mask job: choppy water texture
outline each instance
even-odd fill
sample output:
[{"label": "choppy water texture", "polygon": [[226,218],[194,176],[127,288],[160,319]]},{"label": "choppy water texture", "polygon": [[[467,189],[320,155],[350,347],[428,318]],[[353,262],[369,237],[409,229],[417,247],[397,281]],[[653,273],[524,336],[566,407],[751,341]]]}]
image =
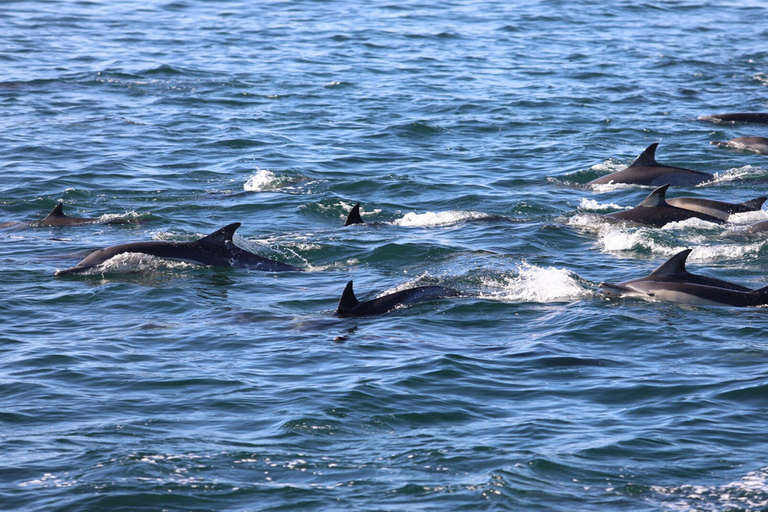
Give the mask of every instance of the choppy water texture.
[{"label": "choppy water texture", "polygon": [[[605,299],[596,284],[641,277],[682,248],[693,247],[690,270],[756,287],[766,286],[767,239],[722,237],[722,231],[767,218],[766,212],[739,215],[727,226],[689,221],[654,229],[605,224],[598,215],[637,205],[650,189],[621,186],[590,189],[584,183],[628,164],[649,144],[659,141],[659,162],[715,173],[712,181],[696,188],[670,190],[670,196],[691,195],[736,202],[767,194],[768,160],[761,155],[709,146],[709,141],[768,134],[768,127],[703,123],[700,114],[768,110],[767,6],[764,2],[376,1],[157,2],[6,2],[0,11],[3,40],[0,56],[0,223],[11,223],[0,230],[0,377],[0,509],[33,511],[122,510],[768,510],[768,317],[765,308],[686,307],[636,299]],[[94,275],[54,277],[96,248],[132,241],[193,239],[237,221],[239,246],[309,269],[305,272],[269,273],[126,257]],[[362,300],[409,286],[435,284],[459,289],[472,297],[425,303],[369,319],[338,319],[331,316],[349,279]],[[70,215],[138,222],[37,229],[23,223],[43,218],[61,200]],[[342,228],[346,214],[358,201],[368,225]]]}]

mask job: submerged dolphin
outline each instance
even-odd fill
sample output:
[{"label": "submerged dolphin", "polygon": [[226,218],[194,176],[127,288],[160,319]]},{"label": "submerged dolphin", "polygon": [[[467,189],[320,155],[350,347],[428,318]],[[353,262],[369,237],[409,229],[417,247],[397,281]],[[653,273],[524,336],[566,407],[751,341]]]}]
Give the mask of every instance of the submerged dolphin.
[{"label": "submerged dolphin", "polygon": [[163,241],[138,242],[117,245],[95,251],[78,263],[75,267],[57,271],[55,275],[60,275],[84,272],[99,265],[120,254],[133,253],[140,253],[171,260],[188,262],[205,265],[241,267],[267,271],[299,271],[303,269],[288,264],[262,257],[237,247],[233,241],[234,232],[242,224],[233,223],[195,241],[185,242]]},{"label": "submerged dolphin", "polygon": [[755,290],[731,282],[690,273],[685,268],[685,262],[692,249],[687,249],[675,255],[647,276],[617,284],[603,282],[598,285],[605,293],[628,296],[647,297],[678,303],[697,305],[725,305],[741,307],[763,305],[768,304],[768,286]]},{"label": "submerged dolphin", "polygon": [[668,204],[665,198],[666,191],[670,185],[667,184],[660,187],[655,190],[643,201],[636,207],[629,210],[615,212],[605,216],[614,219],[628,221],[656,227],[662,227],[668,223],[673,222],[686,220],[690,218],[696,218],[710,222],[717,223],[724,223],[722,219],[696,211],[677,207]]},{"label": "submerged dolphin", "polygon": [[353,281],[349,281],[344,290],[335,313],[337,317],[357,317],[379,315],[392,311],[399,306],[451,297],[458,297],[462,294],[456,290],[439,286],[421,286],[396,292],[371,300],[359,302],[355,296],[353,289]]},{"label": "submerged dolphin", "polygon": [[730,203],[713,200],[691,197],[680,197],[676,198],[666,198],[667,204],[683,209],[696,211],[726,221],[732,213],[743,213],[760,210],[768,197],[760,197],[740,203]]},{"label": "submerged dolphin", "polygon": [[658,143],[653,143],[644,150],[627,168],[590,181],[587,185],[609,184],[616,183],[655,186],[666,184],[677,186],[695,185],[712,180],[713,174],[660,164],[655,160],[655,153]]},{"label": "submerged dolphin", "polygon": [[742,227],[738,227],[728,230],[723,233],[723,236],[730,237],[748,236],[757,235],[762,235],[768,232],[768,220],[764,220]]},{"label": "submerged dolphin", "polygon": [[716,145],[722,147],[755,152],[761,154],[768,154],[768,138],[756,136],[748,136],[746,137],[739,137],[726,141],[713,141],[709,143],[712,145]]},{"label": "submerged dolphin", "polygon": [[724,114],[707,115],[697,118],[700,120],[716,123],[720,123],[727,122],[732,123],[743,122],[747,123],[768,124],[768,113],[728,113]]}]

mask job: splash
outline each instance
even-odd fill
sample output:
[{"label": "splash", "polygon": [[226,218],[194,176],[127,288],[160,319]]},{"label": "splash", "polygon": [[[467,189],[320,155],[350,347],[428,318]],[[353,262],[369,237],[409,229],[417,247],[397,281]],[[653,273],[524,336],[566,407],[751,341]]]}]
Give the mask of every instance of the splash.
[{"label": "splash", "polygon": [[676,486],[652,486],[651,490],[660,495],[665,510],[673,510],[682,512],[695,511],[752,510],[765,510],[768,505],[768,468],[761,469],[748,473],[742,479],[719,486],[686,485]]},{"label": "splash", "polygon": [[280,177],[271,171],[264,169],[258,169],[256,173],[247,180],[244,185],[244,190],[250,192],[260,192],[277,190],[289,183],[291,183],[291,179],[287,177]]},{"label": "splash", "polygon": [[518,267],[518,275],[498,278],[487,278],[482,283],[488,290],[478,294],[480,298],[510,302],[534,302],[541,303],[570,301],[576,299],[583,299],[592,296],[593,292],[581,286],[572,273],[564,268],[559,269],[554,267],[541,267],[523,262]]},{"label": "splash", "polygon": [[760,178],[765,178],[768,173],[762,168],[748,165],[737,168],[730,169],[721,173],[715,173],[712,180],[696,186],[702,186],[715,185],[737,181],[747,181]]},{"label": "splash", "polygon": [[600,203],[593,199],[582,198],[578,207],[579,211],[608,211],[626,209],[630,209],[633,207],[628,207],[622,206],[612,203]]},{"label": "splash", "polygon": [[84,272],[80,275],[93,275],[123,273],[129,273],[159,271],[171,269],[182,269],[193,268],[199,265],[186,262],[169,260],[141,253],[123,253],[113,257],[99,265]]},{"label": "splash", "polygon": [[429,212],[421,214],[411,213],[406,214],[403,218],[393,221],[393,224],[406,227],[430,227],[450,225],[470,220],[489,219],[493,216],[479,212],[461,211],[447,211],[445,212]]}]

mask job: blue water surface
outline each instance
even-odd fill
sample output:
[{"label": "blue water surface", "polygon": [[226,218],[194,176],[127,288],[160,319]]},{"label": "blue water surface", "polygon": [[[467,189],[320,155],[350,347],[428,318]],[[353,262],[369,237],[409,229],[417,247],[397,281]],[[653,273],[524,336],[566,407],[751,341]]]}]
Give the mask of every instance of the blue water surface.
[{"label": "blue water surface", "polygon": [[[599,215],[637,205],[652,189],[629,186],[587,187],[586,182],[627,165],[652,142],[662,163],[714,173],[710,183],[668,192],[738,202],[766,194],[767,156],[712,146],[708,142],[768,133],[768,126],[706,123],[699,115],[768,110],[768,5],[763,2],[448,1],[82,1],[5,1],[0,9],[0,291],[0,509],[32,511],[155,510],[615,510],[768,510],[768,317],[764,308],[685,306],[650,300],[607,298],[596,285],[644,276],[677,252],[690,246],[689,270],[755,287],[765,286],[768,251],[765,238],[724,237],[723,231],[768,218],[766,211],[737,215],[726,226],[687,221],[656,229],[606,223]],[[238,221],[237,245],[308,270],[282,274],[127,256],[87,275],[54,276],[96,249],[131,241],[195,239]],[[438,285],[459,289],[466,297],[418,304],[373,318],[341,319],[333,316],[344,286],[351,279],[360,300],[413,286]],[[81,227],[32,227],[61,201],[67,214],[101,220]],[[347,213],[358,202],[367,225],[343,227]]]}]

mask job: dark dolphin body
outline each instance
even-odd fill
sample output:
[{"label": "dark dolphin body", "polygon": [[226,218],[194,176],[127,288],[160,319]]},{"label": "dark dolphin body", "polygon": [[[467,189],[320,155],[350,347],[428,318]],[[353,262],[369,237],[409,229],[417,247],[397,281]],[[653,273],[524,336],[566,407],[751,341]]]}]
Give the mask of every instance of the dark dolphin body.
[{"label": "dark dolphin body", "polygon": [[[50,213],[42,220],[29,223],[30,226],[37,227],[50,227],[71,226],[93,224],[102,222],[98,218],[85,218],[68,216],[63,213],[63,203],[57,203]],[[122,224],[131,223],[131,221],[121,218],[103,222],[105,224]]]},{"label": "dark dolphin body", "polygon": [[698,118],[700,120],[716,123],[721,123],[725,122],[730,123],[745,123],[768,124],[768,113],[727,113],[725,114],[706,115]]},{"label": "dark dolphin body", "polygon": [[598,178],[587,183],[587,185],[592,185],[617,183],[651,186],[659,186],[665,184],[676,186],[686,186],[695,185],[712,180],[713,174],[660,164],[655,160],[655,153],[658,143],[653,143],[626,168],[620,171]]},{"label": "dark dolphin body", "polygon": [[690,273],[685,268],[685,261],[692,250],[688,249],[675,255],[646,277],[635,279],[618,284],[601,282],[599,286],[605,293],[628,296],[649,297],[678,303],[700,305],[725,305],[741,307],[763,305],[768,304],[768,286],[755,290],[731,282]]},{"label": "dark dolphin body", "polygon": [[189,242],[155,241],[122,244],[95,251],[78,263],[75,267],[57,271],[55,275],[60,275],[84,272],[101,264],[118,255],[128,253],[140,253],[171,260],[195,263],[204,265],[242,267],[274,272],[279,271],[299,271],[303,269],[288,264],[262,257],[237,247],[233,241],[233,236],[240,223],[233,223],[218,230],[198,240]]},{"label": "dark dolphin body", "polygon": [[655,190],[642,202],[636,207],[629,210],[611,213],[605,216],[613,219],[633,222],[656,227],[662,227],[668,223],[673,222],[686,220],[690,218],[696,218],[710,222],[717,223],[723,223],[724,221],[716,217],[704,214],[697,211],[672,206],[666,202],[665,197],[666,191],[669,185],[663,185]]},{"label": "dark dolphin body", "polygon": [[676,207],[695,211],[718,218],[725,221],[732,213],[743,213],[760,210],[768,197],[760,197],[740,203],[730,203],[713,200],[691,197],[680,197],[676,198],[666,198],[668,204]]},{"label": "dark dolphin body", "polygon": [[749,151],[761,154],[768,154],[768,137],[748,136],[746,137],[739,137],[726,141],[716,141],[710,142],[710,144],[733,149]]},{"label": "dark dolphin body", "polygon": [[462,294],[456,290],[439,286],[422,286],[400,291],[367,301],[359,302],[355,296],[353,289],[353,281],[349,281],[345,288],[335,313],[339,317],[357,317],[379,315],[392,311],[399,306],[451,297],[458,297]]}]

